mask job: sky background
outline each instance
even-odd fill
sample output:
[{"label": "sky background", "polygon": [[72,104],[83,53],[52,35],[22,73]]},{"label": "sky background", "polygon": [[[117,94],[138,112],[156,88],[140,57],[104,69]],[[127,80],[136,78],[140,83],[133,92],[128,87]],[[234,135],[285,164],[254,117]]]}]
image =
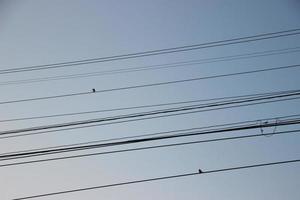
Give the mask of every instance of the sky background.
[{"label": "sky background", "polygon": [[[296,0],[230,0],[226,1],[216,0],[129,0],[125,1],[107,0],[67,0],[63,1],[1,0],[0,5],[0,70],[13,68],[131,53],[164,48],[182,46],[297,28],[300,27],[300,2]],[[300,136],[296,134],[176,147],[93,157],[10,167],[0,168],[0,199],[7,200],[24,196],[57,191],[182,173],[195,172],[199,169],[208,170],[259,163],[300,158]],[[142,84],[168,81],[287,65],[300,64],[299,52],[287,54],[158,70],[66,80],[16,85],[1,85],[2,82],[77,73],[90,73],[114,69],[120,69],[232,55],[300,46],[300,35],[281,38],[172,54],[111,62],[93,64],[43,71],[0,75],[0,101],[91,91],[93,87],[98,90]],[[164,86],[81,96],[51,100],[0,105],[0,119],[104,109],[149,104],[162,103],[285,90],[298,89],[300,84],[300,69],[290,69],[249,75],[214,79]],[[296,200],[300,199],[300,164],[289,165],[237,171],[230,173],[222,173],[98,190],[41,198],[47,200],[59,200],[100,199],[113,200],[122,199],[135,200],[166,199],[179,200],[183,199],[196,200],[200,199],[213,200],[227,199],[234,200],[271,199],[276,200],[283,199]],[[300,101],[296,100],[262,105],[238,108],[104,126],[34,136],[5,139],[0,139],[0,152],[5,152],[42,147],[172,130],[296,114],[300,114]],[[0,123],[1,131],[41,125],[130,113],[130,111],[123,111],[72,117],[5,123]],[[259,133],[260,129],[240,133]],[[193,137],[199,139],[205,137]]]}]

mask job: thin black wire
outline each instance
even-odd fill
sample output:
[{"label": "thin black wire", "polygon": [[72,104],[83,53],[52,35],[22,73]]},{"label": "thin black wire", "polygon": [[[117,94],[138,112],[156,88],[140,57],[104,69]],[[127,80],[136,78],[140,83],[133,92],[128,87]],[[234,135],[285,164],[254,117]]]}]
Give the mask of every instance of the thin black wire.
[{"label": "thin black wire", "polygon": [[80,188],[55,192],[41,194],[28,196],[14,199],[12,200],[21,200],[39,198],[50,196],[54,196],[59,195],[72,193],[85,191],[99,189],[108,188],[127,185],[134,184],[149,182],[165,180],[192,176],[209,174],[216,173],[233,171],[237,170],[254,168],[270,166],[287,164],[296,163],[300,162],[300,159],[295,159],[293,160],[289,160],[273,162],[257,164],[240,166],[236,167],[224,168],[213,170],[209,170],[205,171],[201,169],[202,172],[198,172],[201,170],[199,170],[196,172],[180,174],[168,176],[162,176],[153,178],[138,180],[123,182],[116,183],[104,185],[90,187]]},{"label": "thin black wire", "polygon": [[215,41],[192,45],[170,48],[134,53],[120,55],[88,59],[73,61],[57,63],[48,64],[42,65],[38,65],[27,67],[14,68],[10,69],[0,70],[0,74],[14,73],[19,72],[47,69],[59,68],[63,67],[80,65],[85,64],[114,61],[120,60],[143,57],[157,55],[168,54],[172,53],[189,51],[194,50],[208,48],[228,45],[244,43],[262,40],[277,38],[289,36],[296,35],[300,34],[300,29],[292,29],[288,30],[275,32],[272,32],[261,34],[224,40]]},{"label": "thin black wire", "polygon": [[194,110],[199,109],[214,107],[218,107],[233,104],[238,104],[256,101],[259,101],[272,99],[285,97],[296,96],[300,95],[300,93],[296,91],[296,93],[277,95],[265,97],[252,98],[240,100],[232,101],[219,102],[208,104],[202,104],[187,106],[165,109],[151,111],[145,112],[122,115],[104,118],[91,119],[89,120],[75,121],[66,123],[62,123],[49,125],[32,127],[5,131],[0,132],[0,135],[4,135],[20,133],[26,132],[43,130],[59,128],[75,126],[79,125],[83,125],[96,123],[109,121],[113,121],[123,119],[142,117],[154,115],[173,113],[184,111]]},{"label": "thin black wire", "polygon": [[62,80],[71,79],[83,78],[99,76],[119,74],[135,72],[147,71],[154,70],[167,69],[180,67],[187,66],[191,66],[199,64],[204,64],[220,62],[236,60],[244,59],[261,57],[266,56],[278,55],[299,52],[299,47],[292,47],[294,48],[289,48],[273,50],[262,51],[258,52],[243,54],[239,54],[230,56],[226,56],[210,58],[193,60],[161,64],[147,66],[139,67],[129,67],[121,69],[110,70],[102,71],[98,71],[86,73],[81,73],[65,75],[55,76],[51,76],[38,78],[9,81],[0,82],[0,86],[25,84],[43,82]]},{"label": "thin black wire", "polygon": [[191,132],[179,134],[163,136],[149,137],[140,139],[136,139],[120,141],[116,142],[104,143],[89,145],[83,145],[72,147],[59,148],[53,149],[34,151],[29,150],[29,151],[21,153],[9,153],[0,156],[0,161],[9,160],[39,156],[44,155],[49,155],[61,153],[66,153],[70,152],[86,150],[95,149],[106,147],[113,147],[123,145],[142,143],[153,141],[157,141],[169,139],[188,137],[194,136],[211,134],[229,132],[239,131],[244,130],[248,130],[260,128],[272,127],[276,126],[276,127],[292,125],[300,124],[300,118],[296,119],[280,121],[270,122],[263,124],[249,124],[241,126],[236,126],[228,127],[217,129],[201,131]]},{"label": "thin black wire", "polygon": [[135,89],[148,87],[161,86],[165,85],[182,83],[187,82],[197,81],[211,79],[226,77],[242,75],[271,71],[288,69],[300,67],[300,63],[295,65],[291,65],[278,67],[268,68],[256,70],[247,71],[239,72],[224,74],[210,76],[193,78],[189,79],[185,79],[172,81],[162,82],[147,84],[130,86],[115,88],[99,90],[87,92],[73,93],[66,94],[60,95],[49,96],[32,98],[16,100],[4,101],[0,102],[0,104],[8,104],[25,102],[32,101],[44,100],[62,98],[70,97],[74,96],[78,96],[97,93],[102,93],[118,91],[125,90]]},{"label": "thin black wire", "polygon": [[180,129],[161,132],[155,133],[141,134],[132,136],[128,136],[116,138],[97,140],[92,141],[76,143],[64,145],[60,145],[49,147],[38,148],[27,150],[19,151],[4,153],[0,154],[0,156],[16,153],[23,153],[31,151],[50,150],[48,149],[60,148],[71,147],[75,146],[92,144],[99,143],[117,141],[127,139],[135,139],[145,137],[162,135],[173,134],[177,133],[177,134],[190,132],[191,131],[199,131],[199,130],[215,128],[229,126],[233,126],[246,124],[248,123],[253,124],[253,123],[257,124],[258,121],[261,122],[271,121],[274,120],[278,121],[286,119],[293,117],[300,117],[300,113],[299,115],[295,115],[281,116],[270,118],[263,118],[254,120],[250,120],[241,122],[229,123],[223,124],[213,125],[202,127],[197,127],[185,129]]},{"label": "thin black wire", "polygon": [[201,110],[188,111],[186,112],[168,114],[157,116],[144,117],[135,119],[132,119],[120,121],[116,121],[104,123],[87,125],[59,129],[53,130],[42,131],[30,133],[26,133],[15,135],[8,135],[0,137],[0,139],[6,139],[18,137],[30,136],[43,134],[61,131],[65,131],[78,129],[94,127],[99,126],[109,125],[123,123],[131,122],[135,122],[143,120],[154,119],[166,117],[176,116],[195,113],[211,111],[219,110],[231,108],[237,108],[246,106],[257,105],[268,103],[279,102],[290,100],[298,100],[300,97],[296,97],[292,98],[288,98],[284,99],[272,100],[261,102],[244,104],[240,105],[229,106],[218,108],[213,108]]},{"label": "thin black wire", "polygon": [[32,71],[48,69],[60,68],[70,66],[74,66],[78,65],[96,63],[113,61],[144,57],[158,55],[182,52],[207,48],[223,46],[235,44],[238,44],[250,42],[277,38],[291,36],[300,34],[300,29],[291,29],[289,30],[280,31],[276,32],[272,32],[243,37],[234,38],[232,39],[222,40],[191,45],[182,46],[178,47],[161,49],[141,52],[119,55],[90,59],[86,59],[74,61],[55,63],[42,65],[38,65],[27,67],[14,68],[10,69],[0,70],[0,74],[17,73],[17,72]]},{"label": "thin black wire", "polygon": [[171,102],[167,103],[162,103],[146,105],[135,106],[127,107],[115,108],[98,110],[86,111],[79,112],[65,113],[60,114],[46,115],[27,117],[18,118],[4,119],[0,119],[0,123],[7,122],[30,120],[40,119],[51,118],[61,117],[72,116],[90,114],[107,112],[120,111],[130,110],[134,109],[149,108],[176,105],[194,103],[222,100],[233,100],[238,98],[259,97],[268,96],[278,94],[284,94],[289,93],[296,92],[300,91],[300,90],[286,90],[284,91],[279,91],[271,92],[259,93],[243,95],[233,96],[221,97],[205,99],[201,99],[184,101]]}]

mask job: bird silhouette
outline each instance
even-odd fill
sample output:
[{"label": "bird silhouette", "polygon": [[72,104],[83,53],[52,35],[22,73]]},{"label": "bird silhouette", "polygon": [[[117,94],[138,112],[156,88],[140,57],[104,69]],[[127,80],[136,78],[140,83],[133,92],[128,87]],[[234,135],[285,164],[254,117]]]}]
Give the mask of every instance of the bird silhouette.
[{"label": "bird silhouette", "polygon": [[96,91],[95,87],[94,89],[93,87],[92,92],[95,93]]},{"label": "bird silhouette", "polygon": [[200,168],[198,172],[199,172],[199,174],[203,173],[203,172]]}]

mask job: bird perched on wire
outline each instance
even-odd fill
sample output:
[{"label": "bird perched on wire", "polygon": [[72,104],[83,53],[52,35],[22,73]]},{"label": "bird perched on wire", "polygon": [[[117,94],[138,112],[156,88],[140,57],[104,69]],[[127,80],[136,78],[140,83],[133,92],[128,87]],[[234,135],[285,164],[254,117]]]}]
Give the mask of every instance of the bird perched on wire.
[{"label": "bird perched on wire", "polygon": [[199,174],[203,173],[204,172],[200,169],[198,170]]},{"label": "bird perched on wire", "polygon": [[92,92],[95,93],[96,91],[95,87],[94,89],[93,87]]}]

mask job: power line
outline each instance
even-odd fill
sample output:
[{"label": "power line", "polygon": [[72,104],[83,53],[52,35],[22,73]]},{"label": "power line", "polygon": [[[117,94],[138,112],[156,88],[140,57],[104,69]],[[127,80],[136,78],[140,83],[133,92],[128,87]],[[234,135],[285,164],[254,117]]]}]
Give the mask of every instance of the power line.
[{"label": "power line", "polygon": [[210,104],[200,104],[188,106],[185,106],[173,108],[157,110],[145,112],[122,115],[104,118],[90,119],[88,120],[76,121],[65,123],[56,124],[41,126],[12,130],[4,131],[0,132],[0,135],[16,134],[17,133],[27,132],[34,131],[51,129],[67,127],[81,125],[92,124],[101,122],[112,121],[123,119],[134,118],[154,115],[165,114],[177,112],[193,110],[206,108],[223,106],[233,104],[238,104],[256,101],[268,100],[271,99],[287,97],[293,96],[297,96],[300,94],[299,92],[293,93],[283,94],[264,97],[252,98],[245,99],[232,101],[219,102],[215,102]]},{"label": "power line", "polygon": [[[262,124],[249,124],[241,126],[234,126],[217,129],[200,131],[191,132],[179,134],[167,135],[163,136],[149,137],[138,139],[125,140],[121,141],[106,143],[95,144],[89,145],[83,145],[71,147],[57,148],[53,148],[45,150],[28,150],[27,152],[15,153],[8,153],[0,156],[0,161],[9,160],[32,157],[44,155],[48,155],[62,153],[86,150],[95,149],[106,147],[111,147],[123,145],[143,143],[153,141],[159,141],[169,139],[188,137],[195,136],[211,134],[238,131],[244,130],[248,130],[260,128],[272,127],[276,126],[276,127],[292,125],[300,124],[300,118],[289,120],[282,120],[273,122],[269,122]],[[242,138],[244,137],[239,137]]]},{"label": "power line", "polygon": [[266,56],[276,55],[299,52],[300,47],[292,47],[294,48],[289,48],[263,51],[250,53],[233,55],[231,56],[226,56],[210,58],[193,60],[177,62],[161,64],[147,66],[139,67],[130,67],[119,69],[100,71],[91,72],[87,73],[79,73],[66,75],[52,76],[38,78],[26,79],[17,80],[0,82],[0,86],[25,84],[43,82],[62,80],[71,79],[83,78],[110,75],[128,73],[145,71],[165,69],[176,68],[186,66],[191,66],[199,64],[204,64],[220,62],[236,60],[244,59],[261,57]]},{"label": "power line", "polygon": [[39,198],[50,196],[53,196],[65,194],[79,192],[98,189],[108,188],[127,185],[142,183],[149,182],[165,180],[192,176],[210,174],[214,173],[227,172],[244,169],[256,168],[261,167],[280,165],[287,164],[296,163],[300,162],[300,159],[295,159],[293,160],[289,160],[274,162],[265,163],[249,165],[240,166],[236,167],[224,168],[214,170],[210,170],[204,171],[202,169],[197,172],[195,172],[180,174],[168,176],[162,176],[153,178],[137,180],[125,182],[121,182],[117,183],[104,185],[89,187],[67,190],[55,192],[41,194],[29,196],[18,198],[12,199],[15,200],[21,200]]},{"label": "power line", "polygon": [[288,119],[292,117],[299,117],[300,115],[290,115],[286,116],[282,116],[270,118],[262,118],[254,120],[250,120],[241,122],[230,123],[214,125],[202,127],[197,127],[185,129],[181,129],[166,131],[156,133],[152,133],[142,134],[131,136],[127,136],[116,138],[97,140],[72,144],[60,145],[49,147],[38,148],[29,150],[18,151],[0,154],[0,156],[6,155],[14,153],[23,153],[31,151],[36,151],[47,150],[56,148],[75,147],[73,146],[85,145],[101,143],[106,142],[110,142],[123,140],[132,139],[136,139],[144,137],[155,136],[171,134],[177,134],[181,133],[193,132],[197,131],[198,132],[201,130],[215,128],[230,126],[234,126],[248,124],[256,124],[259,122],[267,122],[275,120],[278,122],[280,120]]},{"label": "power line", "polygon": [[64,128],[52,130],[41,131],[29,133],[25,133],[16,135],[7,135],[0,137],[0,139],[5,139],[19,137],[37,135],[61,131],[66,131],[78,129],[94,127],[99,126],[109,125],[122,123],[135,122],[143,120],[156,119],[166,117],[176,116],[190,114],[202,112],[212,111],[226,109],[233,108],[237,108],[246,106],[259,105],[268,103],[279,102],[290,100],[297,100],[300,98],[298,97],[293,97],[295,98],[290,98],[273,100],[269,100],[267,101],[250,103],[238,105],[234,105],[217,108],[211,108],[200,110],[185,111],[185,112],[167,114],[156,116],[143,117],[135,119],[130,119],[118,121],[106,122],[107,123],[94,124],[84,125],[73,127]]},{"label": "power line", "polygon": [[249,74],[265,72],[272,71],[289,69],[296,68],[300,67],[300,63],[295,65],[281,66],[279,67],[267,68],[255,70],[239,72],[224,74],[215,75],[202,77],[198,77],[189,79],[176,80],[172,81],[160,82],[147,84],[137,85],[122,87],[107,89],[93,91],[87,92],[72,93],[59,95],[40,97],[24,99],[16,100],[4,101],[0,102],[0,104],[8,104],[25,102],[42,100],[46,100],[53,99],[70,97],[75,96],[80,96],[90,94],[98,93],[102,93],[118,91],[136,89],[140,88],[153,87],[166,85],[182,83],[189,82],[204,80],[211,79],[221,78],[235,76],[245,75]]},{"label": "power line", "polygon": [[66,151],[72,150],[70,151],[77,150],[84,150],[94,148],[106,147],[111,146],[121,145],[132,144],[136,143],[153,141],[167,139],[181,137],[186,137],[191,136],[208,134],[225,132],[252,129],[268,127],[275,126],[277,127],[282,126],[294,124],[298,124],[298,121],[293,120],[289,122],[285,121],[280,121],[279,123],[277,118],[276,122],[271,122],[273,123],[268,122],[268,124],[259,124],[255,123],[254,125],[250,125],[227,127],[222,129],[201,131],[192,132],[180,134],[171,135],[146,138],[129,140],[114,142],[108,143],[104,143],[89,145],[84,145],[72,147],[67,147],[54,149],[52,148],[44,150],[34,150],[34,154],[29,151],[20,153],[13,153],[2,155],[0,155],[0,159],[2,158],[13,157],[23,155],[39,154],[41,153],[50,152],[63,151],[68,150]]},{"label": "power line", "polygon": [[105,151],[93,153],[80,154],[68,156],[50,158],[40,159],[25,161],[9,163],[0,165],[0,167],[5,167],[22,165],[38,163],[54,161],[57,161],[69,159],[82,158],[87,157],[104,155],[111,154],[121,153],[137,151],[149,150],[150,149],[165,148],[179,146],[191,145],[196,144],[205,143],[216,142],[220,141],[233,140],[247,138],[252,138],[265,136],[280,135],[292,133],[299,133],[299,129],[295,130],[268,133],[242,136],[228,137],[214,139],[202,140],[196,140],[188,142],[184,142],[174,143],[159,145],[148,146],[133,148],[128,148],[119,150]]},{"label": "power line", "polygon": [[212,101],[223,100],[233,100],[237,98],[243,99],[241,98],[258,97],[263,97],[273,95],[277,95],[290,93],[295,92],[299,92],[300,90],[287,90],[285,91],[281,91],[269,92],[250,94],[244,95],[230,96],[213,98],[205,99],[200,99],[184,101],[171,102],[146,105],[134,106],[128,107],[114,108],[108,109],[94,110],[88,111],[76,112],[57,114],[47,115],[33,116],[17,118],[5,119],[0,119],[0,123],[7,122],[23,121],[28,120],[32,120],[50,118],[73,116],[89,114],[101,113],[106,112],[121,111],[137,109],[158,107],[176,105],[185,104],[196,103]]},{"label": "power line", "polygon": [[280,31],[276,32],[272,32],[243,37],[229,39],[203,43],[199,44],[189,45],[171,48],[167,48],[155,50],[146,51],[134,53],[125,54],[112,56],[95,58],[91,59],[85,59],[81,60],[64,62],[32,66],[15,68],[0,70],[0,74],[16,73],[19,72],[32,71],[50,69],[66,67],[87,64],[105,62],[128,59],[144,57],[150,56],[167,54],[180,52],[184,52],[194,50],[209,48],[223,46],[237,44],[252,42],[257,41],[277,38],[291,36],[300,34],[300,29],[291,29],[289,30]]}]

